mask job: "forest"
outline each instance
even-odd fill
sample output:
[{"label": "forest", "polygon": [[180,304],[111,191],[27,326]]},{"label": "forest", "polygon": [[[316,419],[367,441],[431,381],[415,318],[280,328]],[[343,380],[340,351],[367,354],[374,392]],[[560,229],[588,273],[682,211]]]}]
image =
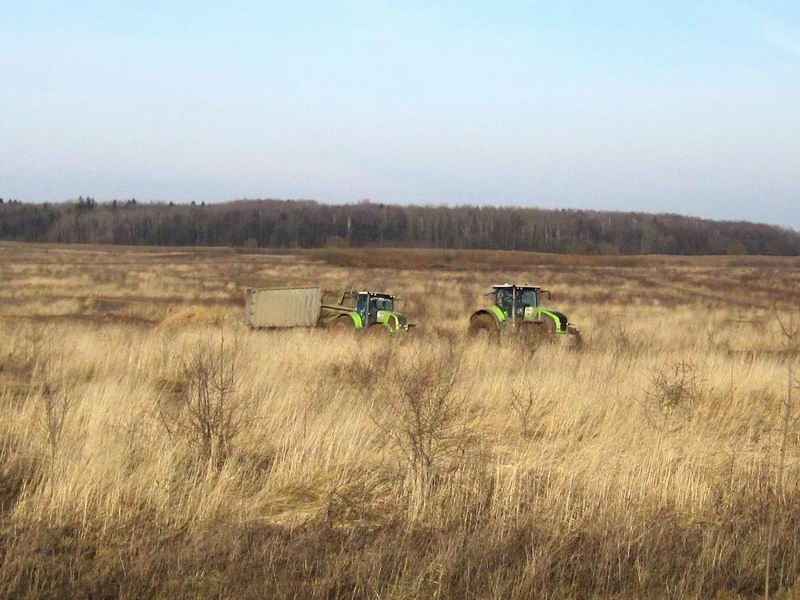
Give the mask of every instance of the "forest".
[{"label": "forest", "polygon": [[0,199],[0,240],[84,244],[196,246],[226,246],[256,248],[381,247],[507,250],[519,250],[573,254],[772,255],[800,255],[800,232],[778,226],[746,222],[716,221],[678,215],[585,210],[479,206],[446,206],[394,205],[366,201],[348,204],[328,204],[307,200],[243,200],[215,203],[157,203],[128,200],[104,202],[82,197],[63,203],[32,203]]}]

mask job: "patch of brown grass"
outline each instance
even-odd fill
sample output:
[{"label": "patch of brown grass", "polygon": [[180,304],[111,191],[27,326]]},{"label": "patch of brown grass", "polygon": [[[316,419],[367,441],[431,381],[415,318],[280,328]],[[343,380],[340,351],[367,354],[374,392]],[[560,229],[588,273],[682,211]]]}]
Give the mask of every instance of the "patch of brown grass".
[{"label": "patch of brown grass", "polygon": [[159,326],[163,328],[176,328],[190,326],[211,326],[218,325],[222,319],[221,315],[208,310],[201,306],[189,306],[170,313],[160,322]]},{"label": "patch of brown grass", "polygon": [[[799,265],[776,259],[676,259],[657,257],[614,264],[615,258],[528,256],[386,250],[354,268],[320,260],[323,256],[214,251],[0,245],[0,328],[0,597],[383,597],[387,598],[750,597],[763,594],[769,515],[778,515],[771,537],[772,591],[791,598],[800,568],[796,531],[800,523],[800,448],[796,429],[788,439],[782,489],[776,487],[787,359],[779,328],[767,310],[726,301],[730,286],[754,282],[736,298],[767,306],[779,281],[797,281]],[[320,285],[327,289],[382,286],[405,297],[403,309],[418,327],[402,340],[302,330],[259,332],[244,329],[237,300],[248,285]],[[533,349],[509,339],[491,344],[464,340],[467,319],[487,286],[498,280],[533,280],[553,290],[552,306],[565,311],[584,333],[584,349],[574,353],[552,344]],[[240,345],[235,381],[213,387],[212,369],[196,368],[187,379],[186,360],[219,339],[220,328]],[[246,412],[216,411],[235,389],[246,390]],[[208,424],[223,432],[228,414],[248,416],[235,435],[205,435]],[[67,406],[62,420],[48,420],[48,406]],[[199,366],[215,364],[212,351]]]}]

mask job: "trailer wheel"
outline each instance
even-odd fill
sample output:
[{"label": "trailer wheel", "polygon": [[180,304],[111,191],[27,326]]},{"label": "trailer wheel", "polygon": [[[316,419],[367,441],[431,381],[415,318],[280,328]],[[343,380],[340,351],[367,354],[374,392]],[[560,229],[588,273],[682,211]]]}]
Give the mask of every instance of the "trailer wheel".
[{"label": "trailer wheel", "polygon": [[355,330],[355,324],[353,320],[350,316],[344,315],[337,318],[332,327],[333,331],[337,333],[342,333]]}]

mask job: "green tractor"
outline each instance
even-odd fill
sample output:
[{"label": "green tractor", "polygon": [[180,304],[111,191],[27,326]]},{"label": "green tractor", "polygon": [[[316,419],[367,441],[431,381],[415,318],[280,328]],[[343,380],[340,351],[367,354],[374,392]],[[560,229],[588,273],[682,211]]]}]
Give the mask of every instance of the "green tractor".
[{"label": "green tractor", "polygon": [[511,284],[499,284],[493,286],[491,291],[486,294],[494,303],[473,313],[470,319],[468,333],[472,337],[483,335],[493,336],[504,335],[525,335],[537,341],[556,340],[573,347],[578,347],[581,343],[580,331],[571,323],[563,313],[541,306],[540,301],[543,296],[551,297],[549,291],[533,285]]},{"label": "green tractor", "polygon": [[395,304],[397,297],[391,294],[373,291],[361,291],[357,292],[352,291],[342,294],[341,298],[336,305],[322,304],[322,313],[321,318],[327,321],[336,331],[361,330],[371,333],[379,333],[386,332],[393,333],[404,332],[415,325],[409,323],[407,317],[395,310]]}]

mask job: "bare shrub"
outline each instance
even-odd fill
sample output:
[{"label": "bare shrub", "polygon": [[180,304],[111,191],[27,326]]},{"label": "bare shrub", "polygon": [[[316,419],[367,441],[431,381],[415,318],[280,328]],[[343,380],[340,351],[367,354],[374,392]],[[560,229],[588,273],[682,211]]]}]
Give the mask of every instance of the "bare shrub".
[{"label": "bare shrub", "polygon": [[174,402],[162,401],[159,410],[160,420],[169,434],[180,436],[197,450],[199,457],[215,467],[221,466],[230,454],[236,439],[252,422],[254,417],[254,392],[243,380],[241,365],[242,355],[241,348],[236,340],[229,342],[221,331],[217,341],[200,344],[181,365],[180,372],[181,385],[175,390]]},{"label": "bare shrub", "polygon": [[616,323],[608,329],[607,334],[608,343],[615,352],[623,354],[637,354],[642,350],[642,346],[641,342],[635,339],[627,326],[621,323]]},{"label": "bare shrub", "polygon": [[461,467],[477,445],[482,411],[457,387],[462,367],[462,350],[449,346],[446,350],[433,354],[427,352],[415,351],[403,369],[395,374],[386,395],[373,405],[373,419],[405,457],[406,468],[414,487],[424,498],[439,479]]},{"label": "bare shrub", "polygon": [[646,417],[650,425],[660,433],[669,433],[675,431],[691,420],[700,402],[706,394],[705,380],[694,365],[687,361],[679,361],[671,366],[660,368],[654,373],[649,376],[649,384],[645,392],[642,402]]}]

